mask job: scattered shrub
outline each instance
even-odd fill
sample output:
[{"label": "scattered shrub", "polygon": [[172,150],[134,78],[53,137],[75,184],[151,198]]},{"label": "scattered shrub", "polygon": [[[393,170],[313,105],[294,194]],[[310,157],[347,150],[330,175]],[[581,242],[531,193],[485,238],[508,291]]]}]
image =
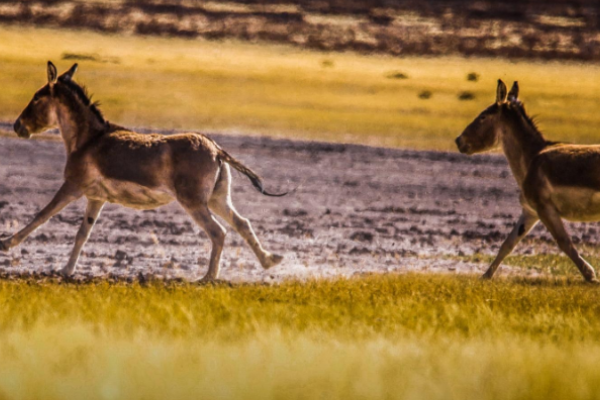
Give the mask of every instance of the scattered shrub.
[{"label": "scattered shrub", "polygon": [[393,22],[395,18],[393,16],[381,14],[369,14],[368,17],[369,21],[370,21],[378,25],[387,26],[388,26]]},{"label": "scattered shrub", "polygon": [[479,74],[475,72],[470,72],[472,73],[467,74],[467,81],[471,81],[476,82],[478,81],[480,76]]},{"label": "scattered shrub", "polygon": [[86,53],[70,53],[66,52],[61,54],[61,59],[64,60],[87,61],[97,62],[104,63],[110,63],[119,64],[120,60],[116,57],[102,57],[98,54]]},{"label": "scattered shrub", "polygon": [[387,78],[390,79],[408,79],[408,75],[404,74],[406,73],[398,72],[392,72],[388,74],[387,73]]},{"label": "scattered shrub", "polygon": [[475,99],[475,96],[472,92],[466,91],[459,93],[458,98],[460,100],[471,100]]},{"label": "scattered shrub", "polygon": [[425,91],[420,92],[418,96],[421,99],[428,99],[432,97],[432,92],[428,90],[423,90]]},{"label": "scattered shrub", "polygon": [[100,61],[100,60],[99,56],[92,54],[80,53],[82,54],[74,53],[64,53],[60,56],[62,60],[69,60],[90,61]]}]

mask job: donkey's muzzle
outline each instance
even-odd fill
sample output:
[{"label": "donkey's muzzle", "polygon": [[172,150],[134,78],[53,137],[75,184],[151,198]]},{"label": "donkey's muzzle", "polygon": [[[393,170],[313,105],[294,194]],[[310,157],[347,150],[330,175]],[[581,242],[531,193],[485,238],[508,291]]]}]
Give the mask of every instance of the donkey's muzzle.
[{"label": "donkey's muzzle", "polygon": [[463,136],[460,136],[456,138],[455,142],[459,151],[464,154],[469,154],[469,148],[468,144],[465,143],[463,138],[461,137]]},{"label": "donkey's muzzle", "polygon": [[18,136],[22,138],[30,138],[31,135],[27,129],[20,121],[20,119],[17,119],[13,127]]}]

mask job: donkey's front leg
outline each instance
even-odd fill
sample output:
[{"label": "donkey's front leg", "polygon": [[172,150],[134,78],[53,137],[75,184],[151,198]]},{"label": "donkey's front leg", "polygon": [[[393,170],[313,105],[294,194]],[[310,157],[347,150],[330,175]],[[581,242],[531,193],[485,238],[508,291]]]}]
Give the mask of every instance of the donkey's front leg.
[{"label": "donkey's front leg", "polygon": [[48,205],[38,213],[30,223],[17,233],[7,238],[0,241],[0,251],[8,251],[9,249],[18,245],[40,226],[47,222],[50,218],[62,210],[67,205],[81,197],[83,195],[75,185],[65,182]]},{"label": "donkey's front leg", "polygon": [[539,219],[536,215],[529,212],[524,209],[517,223],[507,238],[503,243],[496,257],[486,272],[482,275],[482,279],[491,279],[502,261],[509,255],[524,236],[526,236],[537,223]]},{"label": "donkey's front leg", "polygon": [[587,282],[598,283],[595,272],[592,266],[580,256],[564,226],[563,222],[556,208],[551,204],[546,204],[538,211],[541,220],[548,229],[557,243],[559,247],[575,264]]},{"label": "donkey's front leg", "polygon": [[77,233],[74,246],[69,260],[67,264],[59,273],[64,276],[70,276],[74,271],[82,249],[89,237],[92,229],[103,207],[104,203],[103,201],[88,200],[87,208],[81,225]]}]

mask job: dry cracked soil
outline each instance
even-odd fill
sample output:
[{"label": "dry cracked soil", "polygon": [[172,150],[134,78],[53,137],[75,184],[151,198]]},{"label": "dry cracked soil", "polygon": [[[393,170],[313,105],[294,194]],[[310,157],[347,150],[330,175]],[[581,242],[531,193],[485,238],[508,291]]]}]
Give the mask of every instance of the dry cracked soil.
[{"label": "dry cracked soil", "polygon": [[[245,176],[234,172],[233,201],[239,212],[250,220],[265,248],[286,257],[281,265],[264,271],[240,236],[230,228],[223,255],[221,278],[233,282],[275,282],[283,280],[413,271],[469,273],[482,271],[486,265],[462,261],[460,256],[477,253],[494,254],[519,216],[518,189],[502,155],[465,156],[455,153],[418,151],[216,134],[211,136],[233,155],[262,175],[269,190],[284,190],[301,185],[293,194],[282,198],[265,197],[256,191]],[[208,239],[176,203],[155,210],[138,211],[111,204],[105,207],[78,264],[77,277],[135,277],[143,274],[164,278],[197,279],[206,271],[210,246]],[[22,227],[50,200],[62,182],[65,152],[61,142],[0,137],[0,235],[7,235]],[[85,199],[81,199],[66,208],[33,234],[20,246],[0,255],[0,273],[5,274],[42,273],[61,268],[66,262],[85,207]],[[539,225],[517,249],[517,253],[558,252],[546,229]],[[577,239],[594,245],[597,241],[595,224],[573,224],[568,227]],[[525,274],[534,272],[503,266],[501,272]]]}]

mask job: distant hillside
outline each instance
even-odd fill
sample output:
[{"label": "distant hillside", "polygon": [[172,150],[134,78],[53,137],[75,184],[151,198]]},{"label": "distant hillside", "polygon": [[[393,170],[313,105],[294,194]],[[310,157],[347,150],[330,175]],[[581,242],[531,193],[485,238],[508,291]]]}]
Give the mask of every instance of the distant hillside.
[{"label": "distant hillside", "polygon": [[349,50],[397,55],[478,55],[522,58],[600,60],[600,2],[584,0],[544,1],[539,0],[469,1],[309,0],[283,1],[274,0],[194,1],[122,0],[109,2],[44,0],[32,2],[23,2],[0,0],[0,23],[87,29],[116,33],[191,37],[203,37],[209,39],[234,38],[243,40],[287,43],[308,48],[337,51]]}]

